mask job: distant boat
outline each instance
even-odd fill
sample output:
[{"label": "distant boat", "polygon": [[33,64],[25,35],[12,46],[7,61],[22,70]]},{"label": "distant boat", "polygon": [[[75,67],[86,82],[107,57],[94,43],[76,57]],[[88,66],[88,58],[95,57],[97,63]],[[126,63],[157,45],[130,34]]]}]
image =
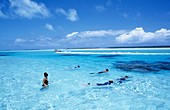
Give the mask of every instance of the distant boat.
[{"label": "distant boat", "polygon": [[55,49],[55,52],[61,52],[61,50]]}]

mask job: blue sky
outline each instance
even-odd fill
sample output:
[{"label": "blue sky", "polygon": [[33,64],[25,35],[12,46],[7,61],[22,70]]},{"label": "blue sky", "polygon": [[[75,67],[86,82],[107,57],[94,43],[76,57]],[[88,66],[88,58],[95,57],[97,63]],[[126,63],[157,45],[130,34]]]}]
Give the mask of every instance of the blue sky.
[{"label": "blue sky", "polygon": [[60,48],[71,48],[94,47],[105,47],[128,46],[151,46],[166,45],[170,45],[170,0],[0,0],[0,50],[25,49],[37,49]]}]

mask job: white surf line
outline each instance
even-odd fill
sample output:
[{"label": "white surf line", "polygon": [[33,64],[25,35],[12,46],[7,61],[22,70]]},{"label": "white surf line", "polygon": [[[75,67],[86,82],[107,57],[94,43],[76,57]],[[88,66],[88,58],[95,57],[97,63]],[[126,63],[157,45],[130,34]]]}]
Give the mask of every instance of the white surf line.
[{"label": "white surf line", "polygon": [[90,50],[170,50],[170,48],[97,48],[93,49],[60,49],[58,50],[65,51],[77,51]]},{"label": "white surf line", "polygon": [[99,54],[110,55],[108,54],[113,55],[122,55],[120,54],[125,55],[170,55],[170,53],[143,53],[135,52],[137,53],[132,52],[134,53],[130,52],[55,52],[58,54]]}]

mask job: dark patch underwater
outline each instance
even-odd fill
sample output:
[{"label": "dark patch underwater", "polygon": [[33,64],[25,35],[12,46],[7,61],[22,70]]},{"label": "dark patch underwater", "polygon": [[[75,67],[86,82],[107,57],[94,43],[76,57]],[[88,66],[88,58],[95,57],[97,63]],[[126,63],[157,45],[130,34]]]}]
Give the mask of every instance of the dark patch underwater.
[{"label": "dark patch underwater", "polygon": [[11,56],[12,53],[8,52],[0,52],[0,56]]},{"label": "dark patch underwater", "polygon": [[158,72],[162,70],[170,70],[170,62],[160,62],[162,61],[152,63],[148,63],[144,61],[131,61],[127,62],[123,61],[115,61],[117,62],[113,63],[114,67],[123,71],[129,72],[133,72],[146,73],[154,72]]},{"label": "dark patch underwater", "polygon": [[58,56],[88,56],[90,55],[78,54],[62,54],[60,55]]},{"label": "dark patch underwater", "polygon": [[117,57],[121,55],[101,55],[97,57],[108,58]]}]

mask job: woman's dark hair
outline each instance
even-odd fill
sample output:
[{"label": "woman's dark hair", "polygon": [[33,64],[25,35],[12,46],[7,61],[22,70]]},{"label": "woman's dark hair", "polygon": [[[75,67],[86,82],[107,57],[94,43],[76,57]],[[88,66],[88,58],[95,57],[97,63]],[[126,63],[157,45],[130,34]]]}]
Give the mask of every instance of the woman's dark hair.
[{"label": "woman's dark hair", "polygon": [[47,77],[48,75],[45,71],[44,73],[44,77]]},{"label": "woman's dark hair", "polygon": [[128,78],[127,74],[125,77],[126,78]]},{"label": "woman's dark hair", "polygon": [[109,71],[107,68],[106,71]]},{"label": "woman's dark hair", "polygon": [[114,82],[112,81],[111,79],[109,82],[110,84]]}]

